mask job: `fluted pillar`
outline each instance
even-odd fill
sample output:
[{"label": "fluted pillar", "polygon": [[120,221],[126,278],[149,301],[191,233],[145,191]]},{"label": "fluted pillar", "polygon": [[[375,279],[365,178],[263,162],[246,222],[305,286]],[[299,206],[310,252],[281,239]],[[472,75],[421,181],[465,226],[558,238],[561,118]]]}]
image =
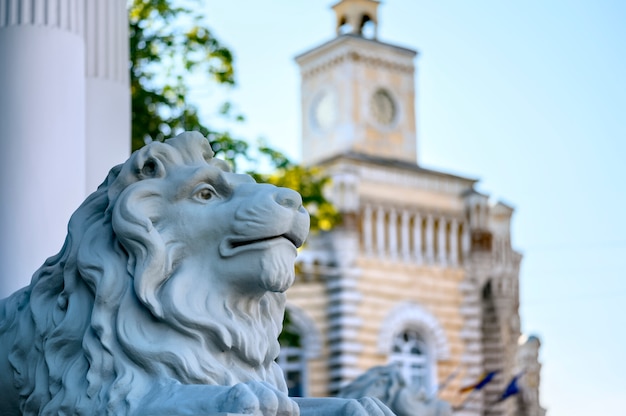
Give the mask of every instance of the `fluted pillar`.
[{"label": "fluted pillar", "polygon": [[363,222],[362,226],[363,228],[364,250],[367,256],[372,255],[373,249],[373,241],[372,218],[372,210],[371,205],[367,204],[364,209],[363,216]]},{"label": "fluted pillar", "polygon": [[83,0],[0,0],[0,149],[0,193],[2,197],[0,208],[0,298],[29,283],[32,273],[50,256],[56,254],[63,245],[68,219],[84,197],[85,181],[85,49],[82,34],[84,26]]},{"label": "fluted pillar", "polygon": [[388,229],[389,231],[389,245],[388,243],[390,257],[395,259],[398,253],[398,249],[397,240],[398,242],[397,233],[397,219],[398,219],[396,210],[392,208],[389,213]]},{"label": "fluted pillar", "polygon": [[421,264],[423,260],[422,251],[422,218],[420,214],[416,213],[414,218],[413,225],[413,242],[414,246],[413,248],[415,261],[417,264]]},{"label": "fluted pillar", "polygon": [[403,210],[401,214],[401,252],[403,260],[407,263],[410,259],[410,242],[409,238],[410,226],[410,215],[407,210]]},{"label": "fluted pillar", "polygon": [[428,215],[426,221],[425,238],[426,236],[426,261],[431,264],[434,262],[434,219],[432,215]]},{"label": "fluted pillar", "polygon": [[462,246],[462,250],[463,262],[465,263],[469,260],[470,250],[471,249],[470,244],[471,243],[470,238],[470,232],[467,221],[464,225],[462,233],[462,240],[461,238]]},{"label": "fluted pillar", "polygon": [[458,237],[459,225],[456,219],[452,219],[450,229],[450,263],[454,266],[458,265]]},{"label": "fluted pillar", "polygon": [[438,223],[439,224],[438,229],[438,240],[437,244],[438,250],[438,262],[444,266],[447,262],[447,258],[446,235],[446,220],[444,217],[440,217]]},{"label": "fluted pillar", "polygon": [[129,73],[128,13],[126,0],[89,0],[84,3],[86,18],[84,36],[86,49],[86,194],[96,191],[98,185],[105,179],[110,168],[117,164],[122,163],[128,158],[130,151],[130,96]]},{"label": "fluted pillar", "polygon": [[377,254],[380,256],[384,256],[385,252],[385,228],[384,219],[385,215],[384,211],[382,207],[376,207],[376,242]]}]

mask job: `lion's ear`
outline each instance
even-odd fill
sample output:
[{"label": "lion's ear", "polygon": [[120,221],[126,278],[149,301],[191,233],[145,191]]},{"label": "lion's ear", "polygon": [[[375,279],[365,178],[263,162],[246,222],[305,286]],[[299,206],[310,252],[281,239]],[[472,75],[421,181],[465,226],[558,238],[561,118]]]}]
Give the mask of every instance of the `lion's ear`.
[{"label": "lion's ear", "polygon": [[146,178],[163,177],[164,169],[162,163],[158,159],[154,158],[149,158],[144,163],[140,170],[142,178]]},{"label": "lion's ear", "polygon": [[166,161],[172,157],[169,146],[159,142],[154,142],[138,150],[134,161],[134,169],[138,178],[140,179],[161,178],[165,176],[166,170],[163,161]]},{"label": "lion's ear", "polygon": [[165,176],[165,169],[162,162],[156,157],[151,156],[142,161],[138,161],[138,175],[139,179],[160,178]]}]

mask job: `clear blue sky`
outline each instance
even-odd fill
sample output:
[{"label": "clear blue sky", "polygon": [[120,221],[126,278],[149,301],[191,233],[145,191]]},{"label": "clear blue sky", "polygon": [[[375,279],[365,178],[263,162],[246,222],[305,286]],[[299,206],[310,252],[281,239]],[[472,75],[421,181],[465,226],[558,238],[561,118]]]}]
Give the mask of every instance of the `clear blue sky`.
[{"label": "clear blue sky", "polygon": [[[521,273],[522,331],[539,335],[542,340],[542,401],[552,416],[624,415],[626,411],[626,266],[626,2],[619,0],[430,1],[418,0],[386,0],[380,7],[379,39],[419,50],[417,73],[418,160],[423,166],[480,178],[479,189],[515,206],[513,245],[525,255]],[[292,57],[334,36],[334,18],[328,0],[207,0],[205,12],[215,35],[235,51],[238,86],[228,96],[248,118],[236,132],[252,140],[261,136],[298,160],[300,148],[299,74]],[[205,85],[194,92],[209,123],[224,93]]]}]

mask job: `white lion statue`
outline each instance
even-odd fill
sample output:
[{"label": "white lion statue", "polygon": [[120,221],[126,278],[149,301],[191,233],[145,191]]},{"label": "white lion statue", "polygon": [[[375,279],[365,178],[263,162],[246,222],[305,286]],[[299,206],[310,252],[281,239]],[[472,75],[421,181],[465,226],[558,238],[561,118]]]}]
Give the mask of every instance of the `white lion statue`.
[{"label": "white lion statue", "polygon": [[452,408],[448,403],[435,397],[430,399],[423,388],[416,388],[408,385],[397,364],[373,367],[342,389],[338,395],[345,398],[360,398],[366,396],[370,396],[378,399],[388,406],[397,416],[452,416]]},{"label": "white lion statue", "polygon": [[31,284],[0,302],[0,415],[207,415],[226,412],[260,415],[331,414],[391,415],[390,411],[376,399],[303,399],[298,403],[289,398],[282,371],[274,361],[280,351],[277,338],[281,330],[285,303],[284,291],[293,283],[296,251],[308,235],[309,219],[297,192],[255,182],[250,176],[230,173],[225,162],[214,158],[208,141],[198,133],[185,133],[164,143],[154,142],[133,153],[127,162],[112,169],[104,183],[76,211],[69,222],[67,239],[60,253],[48,259],[34,275]]}]

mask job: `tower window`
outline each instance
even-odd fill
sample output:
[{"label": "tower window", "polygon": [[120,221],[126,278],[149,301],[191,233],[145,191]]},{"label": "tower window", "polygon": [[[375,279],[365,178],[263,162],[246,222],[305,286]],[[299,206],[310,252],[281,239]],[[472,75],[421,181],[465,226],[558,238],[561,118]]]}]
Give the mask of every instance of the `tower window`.
[{"label": "tower window", "polygon": [[347,21],[346,17],[344,16],[339,20],[338,25],[337,33],[340,35],[348,34],[353,32],[352,24],[351,26]]},{"label": "tower window", "polygon": [[368,15],[363,15],[360,26],[359,33],[362,36],[366,38],[373,39],[376,37],[376,29],[375,24]]}]

